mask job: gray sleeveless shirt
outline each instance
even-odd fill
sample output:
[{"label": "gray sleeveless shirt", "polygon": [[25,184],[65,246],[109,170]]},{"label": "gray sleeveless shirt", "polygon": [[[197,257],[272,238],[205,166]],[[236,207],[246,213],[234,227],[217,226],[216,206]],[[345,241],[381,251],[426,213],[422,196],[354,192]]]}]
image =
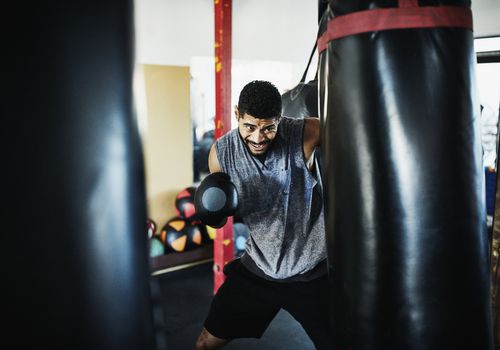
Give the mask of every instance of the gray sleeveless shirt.
[{"label": "gray sleeveless shirt", "polygon": [[268,276],[274,279],[288,279],[298,275],[306,275],[322,261],[326,259],[326,249],[322,187],[318,163],[313,174],[306,166],[303,150],[303,137],[304,119],[281,118],[276,137],[267,152],[264,163],[248,151],[237,129],[233,129],[216,141],[217,156],[222,170],[229,174],[238,191],[239,199],[238,215],[248,227],[250,235],[246,243],[246,250],[241,260],[245,265],[245,258],[250,257],[254,264]]}]

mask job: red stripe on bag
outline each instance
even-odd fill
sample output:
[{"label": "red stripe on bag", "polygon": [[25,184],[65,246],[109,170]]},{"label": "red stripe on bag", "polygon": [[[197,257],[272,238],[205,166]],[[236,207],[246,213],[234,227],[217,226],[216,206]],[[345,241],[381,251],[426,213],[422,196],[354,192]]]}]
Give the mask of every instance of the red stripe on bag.
[{"label": "red stripe on bag", "polygon": [[397,6],[401,8],[404,7],[418,7],[418,0],[399,0],[398,3],[399,6]]},{"label": "red stripe on bag", "polygon": [[415,7],[410,6],[412,1],[401,4],[405,7],[367,10],[336,17],[328,21],[327,29],[318,40],[318,52],[320,53],[325,50],[329,42],[341,38],[352,35],[368,32],[396,29],[425,28],[442,27],[460,27],[472,30],[472,13],[470,8],[453,6],[437,6]]}]

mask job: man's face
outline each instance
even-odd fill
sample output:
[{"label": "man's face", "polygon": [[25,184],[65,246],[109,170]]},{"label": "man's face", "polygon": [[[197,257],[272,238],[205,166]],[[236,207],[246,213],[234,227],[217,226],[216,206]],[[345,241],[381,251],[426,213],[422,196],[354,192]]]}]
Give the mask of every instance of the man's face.
[{"label": "man's face", "polygon": [[239,132],[249,151],[254,155],[263,155],[268,149],[272,140],[276,137],[280,116],[265,119],[257,118],[246,113],[242,117],[239,113],[237,108],[235,112],[238,122],[238,126]]}]

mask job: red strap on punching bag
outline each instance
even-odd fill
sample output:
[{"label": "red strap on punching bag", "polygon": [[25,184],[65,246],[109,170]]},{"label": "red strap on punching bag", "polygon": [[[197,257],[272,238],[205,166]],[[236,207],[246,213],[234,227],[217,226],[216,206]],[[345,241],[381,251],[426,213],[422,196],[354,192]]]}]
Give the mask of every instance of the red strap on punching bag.
[{"label": "red strap on punching bag", "polygon": [[460,27],[472,30],[472,13],[470,8],[451,6],[433,6],[419,7],[417,0],[399,0],[399,8],[388,8],[368,10],[356,12],[341,16],[335,17],[328,21],[327,29],[318,40],[318,49],[319,53],[326,49],[327,44],[333,40],[352,35],[368,32],[395,29],[425,28],[444,27]]}]

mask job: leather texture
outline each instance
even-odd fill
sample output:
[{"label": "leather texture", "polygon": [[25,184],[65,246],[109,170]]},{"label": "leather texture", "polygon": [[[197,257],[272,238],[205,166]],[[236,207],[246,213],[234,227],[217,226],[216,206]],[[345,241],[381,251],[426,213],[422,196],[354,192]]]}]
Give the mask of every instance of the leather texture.
[{"label": "leather texture", "polygon": [[[319,58],[319,97],[326,194],[326,220],[332,300],[332,330],[335,349],[492,349],[492,334],[488,250],[481,143],[479,129],[479,107],[476,96],[472,31],[460,28],[431,28],[379,31],[349,36],[330,42]],[[329,3],[329,18],[357,11],[383,7],[397,7],[397,1],[362,1],[336,0]],[[471,6],[469,1],[422,1],[419,5],[444,5]]]}]

